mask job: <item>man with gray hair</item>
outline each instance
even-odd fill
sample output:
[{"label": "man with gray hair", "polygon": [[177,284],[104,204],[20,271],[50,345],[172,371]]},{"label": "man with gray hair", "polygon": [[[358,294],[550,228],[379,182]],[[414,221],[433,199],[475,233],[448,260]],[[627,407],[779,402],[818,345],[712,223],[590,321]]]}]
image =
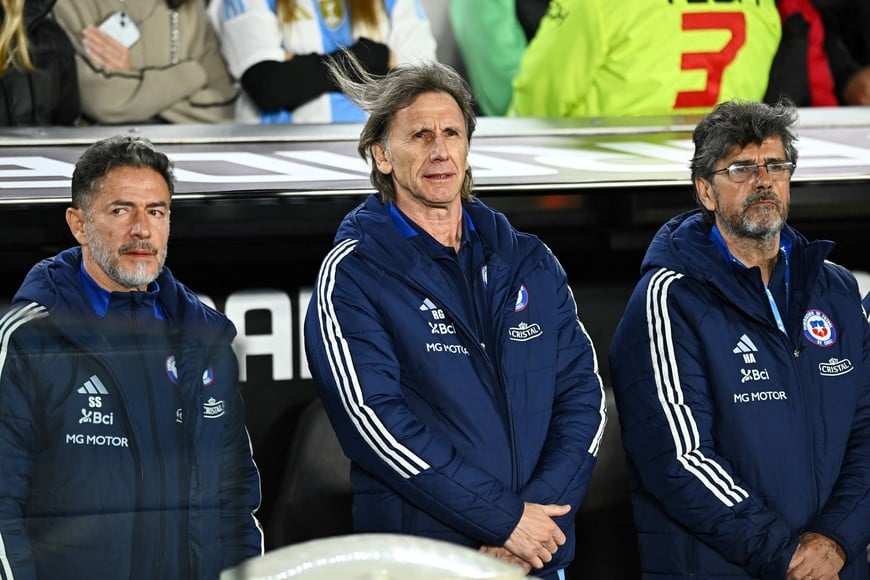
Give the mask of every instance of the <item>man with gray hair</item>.
[{"label": "man with gray hair", "polygon": [[567,276],[550,250],[534,236],[515,230],[504,216],[475,199],[468,153],[475,122],[470,90],[456,72],[442,64],[401,65],[377,80],[360,70],[336,74],[343,91],[370,114],[360,136],[359,154],[372,164],[371,181],[378,191],[346,216],[323,263],[305,322],[306,350],[312,374],[343,449],[351,461],[355,531],[420,535],[467,545],[512,562],[544,579],[562,577],[575,552],[574,520],[592,471],[605,424],[605,401],[593,345],[578,318]]},{"label": "man with gray hair", "polygon": [[631,468],[632,497],[645,578],[773,578],[793,580],[867,580],[866,549],[870,535],[870,327],[863,315],[857,281],[847,269],[826,260],[834,243],[808,240],[786,224],[790,201],[790,181],[797,161],[796,140],[797,111],[789,102],[771,106],[754,102],[728,101],[716,107],[694,130],[695,153],[690,167],[699,210],[679,215],[663,226],[652,241],[642,265],[642,275],[615,334],[610,359],[623,439]]},{"label": "man with gray hair", "polygon": [[99,578],[217,579],[222,570],[262,553],[262,535],[254,514],[260,498],[258,473],[253,461],[238,384],[237,362],[230,345],[236,331],[228,318],[206,306],[165,268],[174,177],[170,161],[146,140],[116,136],[91,145],[78,160],[72,179],[72,206],[66,210],[66,222],[79,245],[35,265],[15,295],[10,311],[0,320],[0,575],[17,580]]}]

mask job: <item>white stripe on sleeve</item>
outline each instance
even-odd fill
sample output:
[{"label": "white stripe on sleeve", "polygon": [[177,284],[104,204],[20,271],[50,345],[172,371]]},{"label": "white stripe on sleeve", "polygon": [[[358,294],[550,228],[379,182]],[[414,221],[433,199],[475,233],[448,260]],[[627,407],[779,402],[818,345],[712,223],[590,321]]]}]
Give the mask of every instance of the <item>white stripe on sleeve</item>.
[{"label": "white stripe on sleeve", "polygon": [[736,485],[729,473],[717,462],[705,456],[700,449],[700,437],[691,408],[685,402],[677,363],[667,302],[669,287],[676,280],[683,278],[681,274],[661,268],[651,279],[647,289],[646,310],[650,343],[650,353],[659,401],[666,417],[675,446],[676,459],[725,505],[731,507],[749,497],[747,491]]},{"label": "white stripe on sleeve", "polygon": [[392,469],[406,479],[418,474],[429,467],[428,463],[398,441],[383,423],[374,410],[366,404],[347,341],[344,337],[333,299],[337,271],[341,261],[353,252],[357,240],[345,240],[336,245],[325,258],[316,286],[318,318],[324,348],[332,375],[345,411],[362,438],[377,455]]}]

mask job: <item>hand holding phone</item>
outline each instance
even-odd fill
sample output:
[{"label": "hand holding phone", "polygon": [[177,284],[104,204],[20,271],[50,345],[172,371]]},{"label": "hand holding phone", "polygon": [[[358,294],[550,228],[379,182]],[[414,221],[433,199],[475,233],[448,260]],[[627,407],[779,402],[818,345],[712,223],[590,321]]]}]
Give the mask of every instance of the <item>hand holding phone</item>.
[{"label": "hand holding phone", "polygon": [[82,41],[87,57],[95,67],[106,73],[126,72],[132,70],[132,66],[128,46],[134,44],[138,39],[140,33],[134,21],[124,11],[117,11],[111,15],[98,27],[91,25],[85,27],[82,31]]},{"label": "hand holding phone", "polygon": [[129,48],[139,40],[140,34],[138,27],[125,11],[119,10],[112,14],[101,23],[98,28],[116,40],[125,47]]}]

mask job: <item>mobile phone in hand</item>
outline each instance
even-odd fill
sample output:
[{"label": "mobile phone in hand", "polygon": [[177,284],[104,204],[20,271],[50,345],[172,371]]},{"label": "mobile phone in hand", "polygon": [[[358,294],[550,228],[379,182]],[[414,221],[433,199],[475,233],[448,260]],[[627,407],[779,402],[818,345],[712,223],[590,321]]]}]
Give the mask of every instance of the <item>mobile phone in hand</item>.
[{"label": "mobile phone in hand", "polygon": [[139,40],[140,33],[136,24],[124,10],[118,10],[105,19],[98,28],[113,38],[124,46],[129,48]]}]

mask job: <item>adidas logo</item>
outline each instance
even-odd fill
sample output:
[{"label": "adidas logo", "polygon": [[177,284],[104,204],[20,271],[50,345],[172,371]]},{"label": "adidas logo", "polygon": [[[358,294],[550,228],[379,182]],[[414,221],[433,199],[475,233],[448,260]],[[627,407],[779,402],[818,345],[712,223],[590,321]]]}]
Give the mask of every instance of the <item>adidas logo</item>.
[{"label": "adidas logo", "polygon": [[758,352],[757,348],[748,336],[745,334],[740,337],[736,347],[731,351],[735,354],[738,354],[752,352]]},{"label": "adidas logo", "polygon": [[442,321],[446,318],[444,312],[428,298],[425,298],[419,308],[420,311],[425,312],[430,312],[433,319],[438,321]]},{"label": "adidas logo", "polygon": [[758,352],[758,348],[754,344],[750,338],[745,334],[740,337],[740,338],[736,346],[732,352],[743,356],[744,363],[748,364],[752,364],[756,362],[754,353]]},{"label": "adidas logo", "polygon": [[108,393],[107,389],[96,375],[93,375],[76,391],[81,394],[100,395],[107,395]]}]

